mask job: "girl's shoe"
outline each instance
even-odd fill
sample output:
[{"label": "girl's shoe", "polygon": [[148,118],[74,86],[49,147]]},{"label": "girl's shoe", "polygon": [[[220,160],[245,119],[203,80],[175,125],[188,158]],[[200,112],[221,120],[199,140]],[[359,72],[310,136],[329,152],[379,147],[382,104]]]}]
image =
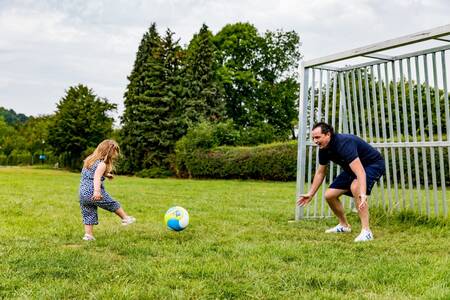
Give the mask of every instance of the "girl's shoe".
[{"label": "girl's shoe", "polygon": [[136,218],[135,218],[131,216],[128,216],[123,219],[122,220],[122,225],[125,226],[129,225],[136,222]]},{"label": "girl's shoe", "polygon": [[83,238],[82,239],[86,241],[93,241],[95,240],[94,236],[93,236],[89,234],[85,234]]}]

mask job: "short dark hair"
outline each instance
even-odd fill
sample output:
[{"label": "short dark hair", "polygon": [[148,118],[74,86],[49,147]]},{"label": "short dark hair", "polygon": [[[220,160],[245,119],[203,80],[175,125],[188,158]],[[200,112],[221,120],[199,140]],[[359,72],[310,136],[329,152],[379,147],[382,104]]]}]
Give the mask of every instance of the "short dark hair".
[{"label": "short dark hair", "polygon": [[321,128],[321,132],[324,134],[330,133],[331,136],[333,136],[334,132],[334,130],[332,126],[324,122],[319,122],[315,124],[312,129],[313,130],[319,127]]}]

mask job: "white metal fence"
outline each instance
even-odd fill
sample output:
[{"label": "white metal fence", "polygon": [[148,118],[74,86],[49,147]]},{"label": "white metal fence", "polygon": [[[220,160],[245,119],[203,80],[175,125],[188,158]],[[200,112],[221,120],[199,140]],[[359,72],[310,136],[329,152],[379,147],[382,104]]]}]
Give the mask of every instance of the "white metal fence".
[{"label": "white metal fence", "polygon": [[[321,121],[331,124],[338,132],[356,134],[370,143],[382,153],[386,162],[386,174],[375,187],[370,198],[370,205],[380,206],[387,210],[409,210],[429,216],[447,217],[449,196],[445,192],[450,183],[450,120],[448,83],[450,38],[450,24],[411,35],[301,63],[300,74],[299,130],[298,139],[297,190],[297,197],[308,190],[318,164],[316,146],[311,142],[310,129],[314,123]],[[312,202],[306,208],[296,207],[295,219],[330,216],[331,212],[327,205],[323,195],[326,188],[340,171],[338,166],[331,164],[324,183]],[[441,40],[444,45],[401,55],[391,56],[379,53],[387,50],[420,43],[429,40]],[[372,58],[367,62],[337,67],[328,64],[344,61],[356,57]],[[350,207],[350,199],[346,199],[346,206]]]}]

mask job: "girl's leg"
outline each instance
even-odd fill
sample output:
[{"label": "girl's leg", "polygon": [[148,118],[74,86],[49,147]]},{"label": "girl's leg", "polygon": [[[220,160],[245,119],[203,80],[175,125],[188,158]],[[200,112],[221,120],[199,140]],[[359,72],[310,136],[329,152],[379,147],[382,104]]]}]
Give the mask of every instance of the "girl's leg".
[{"label": "girl's leg", "polygon": [[83,202],[80,202],[80,206],[83,219],[84,228],[85,232],[85,236],[88,235],[93,238],[93,230],[94,224],[98,224],[98,219],[97,208],[96,206],[87,204]]},{"label": "girl's leg", "polygon": [[137,220],[135,218],[128,215],[120,205],[120,203],[116,201],[112,198],[110,196],[107,192],[103,190],[102,195],[103,197],[101,201],[96,202],[96,205],[100,206],[102,208],[111,212],[113,212],[117,215],[122,219],[122,225],[128,225],[133,223]]},{"label": "girl's leg", "polygon": [[91,236],[93,236],[93,225],[87,224],[84,225],[85,233],[86,234],[87,234]]},{"label": "girl's leg", "polygon": [[128,216],[125,211],[124,211],[122,207],[121,207],[117,209],[114,213],[120,217],[121,219],[125,219],[127,216],[128,218]]},{"label": "girl's leg", "polygon": [[122,219],[122,225],[127,225],[132,224],[137,221],[136,220],[134,217],[130,216],[128,216],[122,208],[120,208],[116,210],[115,213],[116,214]]},{"label": "girl's leg", "polygon": [[129,217],[117,201],[112,198],[105,190],[102,190],[102,195],[103,197],[101,201],[96,202],[96,205],[100,206],[102,208],[114,213],[120,217],[122,219]]}]

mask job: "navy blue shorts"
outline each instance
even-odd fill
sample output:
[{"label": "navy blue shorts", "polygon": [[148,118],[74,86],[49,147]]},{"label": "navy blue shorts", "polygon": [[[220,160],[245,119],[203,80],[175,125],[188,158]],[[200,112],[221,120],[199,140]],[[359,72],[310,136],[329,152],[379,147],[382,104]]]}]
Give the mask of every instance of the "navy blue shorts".
[{"label": "navy blue shorts", "polygon": [[[375,163],[364,167],[366,175],[366,195],[370,195],[372,189],[375,183],[384,175],[385,171],[385,163],[383,159]],[[352,182],[356,179],[356,175],[352,173],[348,172],[344,170],[337,176],[329,187],[335,189],[348,190],[343,194],[353,197],[350,189]]]}]

